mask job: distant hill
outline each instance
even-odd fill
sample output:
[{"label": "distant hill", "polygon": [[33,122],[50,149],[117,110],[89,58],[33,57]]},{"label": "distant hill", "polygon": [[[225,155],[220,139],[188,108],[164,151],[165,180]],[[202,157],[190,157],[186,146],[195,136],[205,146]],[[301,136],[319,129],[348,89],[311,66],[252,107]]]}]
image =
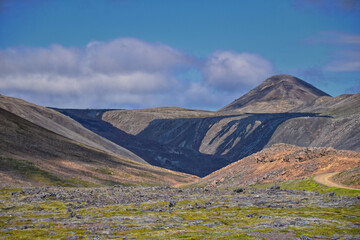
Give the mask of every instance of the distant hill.
[{"label": "distant hill", "polygon": [[60,135],[54,132],[39,126],[12,113],[1,108],[0,110],[0,187],[37,186],[51,185],[70,186],[83,186],[122,185],[172,185],[182,183],[191,182],[197,177],[152,166],[148,164],[139,163],[124,157],[118,156],[110,153],[75,141]]},{"label": "distant hill", "polygon": [[325,96],[329,96],[328,94],[316,88],[310,84],[294,76],[282,74],[273,76],[267,79],[258,86],[249,92],[233,102],[219,110],[220,112],[229,111],[234,111],[238,113],[276,113],[287,112],[305,103],[313,100],[319,97]]}]

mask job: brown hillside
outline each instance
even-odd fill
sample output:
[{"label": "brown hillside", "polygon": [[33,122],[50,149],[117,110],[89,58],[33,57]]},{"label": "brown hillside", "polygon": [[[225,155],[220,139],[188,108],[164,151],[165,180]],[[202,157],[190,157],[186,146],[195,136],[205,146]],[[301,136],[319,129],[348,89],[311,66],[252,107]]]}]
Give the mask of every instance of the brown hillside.
[{"label": "brown hillside", "polygon": [[134,160],[139,162],[146,163],[143,159],[139,157],[130,151],[90,131],[82,126],[79,122],[75,121],[69,117],[62,114],[55,110],[51,109],[27,102],[21,99],[0,95],[0,107],[35,124],[51,131],[80,143],[117,155]]},{"label": "brown hillside", "polygon": [[78,186],[109,185],[119,184],[142,185],[171,185],[193,181],[197,177],[190,175],[176,172],[136,162],[126,158],[110,154],[104,151],[81,144],[36,125],[18,116],[0,108],[0,187],[6,187],[51,185]]},{"label": "brown hillside", "polygon": [[251,185],[257,183],[267,183],[278,182],[286,180],[303,178],[317,174],[332,172],[338,172],[357,167],[360,165],[360,153],[351,151],[341,150],[336,150],[332,148],[308,148],[300,147],[284,144],[277,144],[269,148],[263,150],[231,164],[201,179],[197,184],[215,187],[234,187]]}]

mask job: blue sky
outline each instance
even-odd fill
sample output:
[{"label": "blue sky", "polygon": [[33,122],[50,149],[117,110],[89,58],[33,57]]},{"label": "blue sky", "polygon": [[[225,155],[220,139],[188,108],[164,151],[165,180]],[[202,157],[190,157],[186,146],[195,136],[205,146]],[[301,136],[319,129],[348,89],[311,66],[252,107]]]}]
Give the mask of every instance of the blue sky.
[{"label": "blue sky", "polygon": [[360,91],[360,2],[355,0],[243,0],[175,0],[68,0],[1,0],[0,5],[0,93],[25,99],[41,105],[60,107],[97,108],[137,108],[174,105],[183,107],[215,110],[239,97],[273,74],[285,73],[294,75],[310,83],[333,96]]}]

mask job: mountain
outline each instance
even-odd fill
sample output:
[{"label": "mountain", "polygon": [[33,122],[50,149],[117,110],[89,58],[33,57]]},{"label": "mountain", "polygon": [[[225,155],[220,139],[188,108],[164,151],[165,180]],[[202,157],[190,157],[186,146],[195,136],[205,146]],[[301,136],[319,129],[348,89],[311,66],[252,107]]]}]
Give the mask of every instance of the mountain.
[{"label": "mountain", "polygon": [[[249,93],[240,98],[246,104],[242,107],[233,111],[220,111],[216,112],[170,107],[130,110],[102,109],[50,109],[26,102],[22,100],[8,97],[0,96],[0,107],[51,131],[82,144],[111,154],[160,167],[203,177],[223,167],[278,143],[285,143],[305,147],[331,147],[338,149],[360,151],[360,124],[358,120],[360,116],[360,93],[343,95],[334,98],[299,79],[288,75],[278,75],[269,78]],[[273,108],[279,101],[292,108],[286,112],[277,112],[280,108]],[[258,113],[260,105],[272,113]],[[243,113],[243,109],[248,109],[247,113]]]},{"label": "mountain", "polygon": [[105,151],[109,153],[125,157],[138,162],[146,163],[147,162],[128,150],[90,131],[74,120],[52,109],[33,104],[20,99],[0,95],[0,108],[13,113],[33,123],[58,134],[83,144],[92,147]]},{"label": "mountain", "polygon": [[[231,164],[199,180],[196,185],[221,188],[234,188],[242,186],[246,186],[259,183],[271,183],[313,176],[316,174],[336,172],[340,172],[344,171],[347,173],[349,169],[358,169],[360,165],[360,153],[352,151],[338,150],[331,148],[307,148],[284,144],[276,144],[269,148],[263,150]],[[354,170],[351,172],[351,177],[359,173],[354,174]]]},{"label": "mountain", "polygon": [[[287,75],[279,75],[268,78],[260,85],[240,99],[245,99],[249,105],[234,111],[221,111],[213,112],[172,107],[128,110],[102,110],[56,109],[77,121],[90,130],[131,151],[153,165],[196,175],[201,177],[259,151],[278,143],[286,143],[304,147],[332,147],[340,149],[360,151],[360,124],[359,120],[360,108],[359,94],[332,97],[297,78]],[[291,107],[289,111],[275,113],[280,109],[273,106],[280,101]],[[260,110],[258,102],[265,107],[264,113],[256,113]],[[247,113],[243,113],[243,109],[248,109]],[[254,112],[249,108],[254,106]]]},{"label": "mountain", "polygon": [[141,163],[80,143],[37,125],[8,111],[0,108],[0,187],[35,186],[53,185],[70,186],[80,186],[123,185],[171,185],[192,182],[197,177],[168,170]]},{"label": "mountain", "polygon": [[219,110],[220,112],[229,111],[233,111],[239,113],[276,113],[287,112],[305,103],[313,100],[319,97],[325,96],[329,96],[329,95],[306,82],[300,79],[290,75],[281,74],[273,76],[267,79],[258,86],[249,92],[233,102]]}]

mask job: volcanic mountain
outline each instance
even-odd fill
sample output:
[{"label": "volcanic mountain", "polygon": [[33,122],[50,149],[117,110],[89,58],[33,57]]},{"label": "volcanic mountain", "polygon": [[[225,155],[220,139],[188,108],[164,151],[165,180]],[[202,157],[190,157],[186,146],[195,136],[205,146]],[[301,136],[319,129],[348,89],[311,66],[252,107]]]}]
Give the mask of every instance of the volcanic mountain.
[{"label": "volcanic mountain", "polygon": [[296,107],[322,96],[329,96],[329,95],[306,82],[293,76],[284,74],[273,76],[267,79],[261,84],[230,104],[220,109],[219,112],[232,111],[239,113],[276,113],[287,112]]}]

